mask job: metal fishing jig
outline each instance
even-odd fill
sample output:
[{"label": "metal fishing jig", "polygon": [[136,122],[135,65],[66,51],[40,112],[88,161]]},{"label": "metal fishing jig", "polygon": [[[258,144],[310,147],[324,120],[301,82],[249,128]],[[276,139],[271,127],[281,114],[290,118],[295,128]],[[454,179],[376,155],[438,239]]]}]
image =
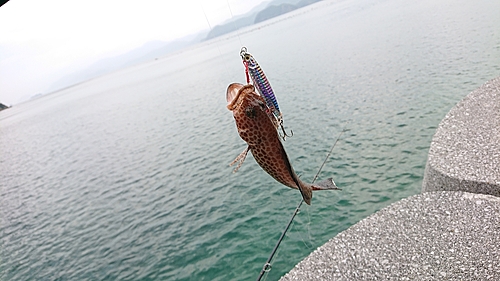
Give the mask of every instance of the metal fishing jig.
[{"label": "metal fishing jig", "polygon": [[276,128],[280,127],[283,134],[282,136],[280,132],[280,136],[284,140],[288,137],[293,136],[293,131],[291,131],[291,135],[288,135],[285,130],[283,124],[283,116],[281,112],[275,95],[269,81],[264,73],[262,69],[253,56],[247,52],[247,47],[242,47],[240,51],[240,55],[242,59],[243,63],[245,67],[245,72],[247,83],[250,84],[250,77],[255,87],[259,93],[265,100],[269,111],[268,114],[275,124]]}]

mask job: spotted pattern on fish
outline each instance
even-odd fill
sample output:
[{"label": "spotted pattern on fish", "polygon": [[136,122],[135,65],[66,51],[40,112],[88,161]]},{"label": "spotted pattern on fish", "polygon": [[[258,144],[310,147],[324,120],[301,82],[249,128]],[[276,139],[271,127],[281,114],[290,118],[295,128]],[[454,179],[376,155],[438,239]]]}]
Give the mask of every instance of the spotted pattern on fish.
[{"label": "spotted pattern on fish", "polygon": [[[240,137],[248,144],[248,148],[252,153],[257,163],[270,175],[279,182],[287,186],[295,189],[299,189],[306,203],[310,204],[312,196],[312,190],[337,189],[332,180],[324,186],[318,185],[311,185],[300,180],[293,169],[283,146],[281,142],[275,126],[267,113],[268,108],[263,97],[256,93],[253,85],[245,85],[234,83],[228,87],[226,96],[228,103],[227,108],[232,111]],[[245,158],[247,149],[234,160],[239,161],[241,165]]]},{"label": "spotted pattern on fish", "polygon": [[286,155],[282,153],[282,145],[274,125],[269,118],[266,112],[267,109],[264,98],[254,92],[254,87],[251,85],[247,85],[241,88],[239,96],[233,105],[233,112],[240,136],[249,146],[251,152],[259,165],[274,178],[281,183],[293,188],[297,188],[295,181],[290,177],[289,168],[284,164]]}]

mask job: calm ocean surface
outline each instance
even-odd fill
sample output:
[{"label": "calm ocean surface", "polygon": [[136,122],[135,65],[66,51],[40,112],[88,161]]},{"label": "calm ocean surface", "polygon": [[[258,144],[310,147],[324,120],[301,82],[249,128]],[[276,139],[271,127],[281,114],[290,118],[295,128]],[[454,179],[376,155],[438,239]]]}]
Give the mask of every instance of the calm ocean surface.
[{"label": "calm ocean surface", "polygon": [[278,97],[287,128],[295,134],[284,143],[294,168],[304,179],[310,182],[342,129],[346,129],[320,175],[320,179],[332,176],[343,191],[315,192],[312,205],[302,207],[278,252],[267,280],[276,280],[312,251],[340,232],[378,210],[402,198],[419,193],[431,138],[441,119],[463,97],[486,81],[500,75],[500,1],[455,1],[345,0],[332,2],[324,1],[165,58],[110,74],[11,108],[0,113],[0,168],[2,180],[0,192],[0,280],[252,280],[256,278],[301,197],[299,192],[280,185],[262,171],[250,155],[236,174],[228,165],[246,146],[237,133],[232,115],[226,108],[225,91],[229,83],[246,81],[239,54],[240,46],[245,45],[263,67]]}]

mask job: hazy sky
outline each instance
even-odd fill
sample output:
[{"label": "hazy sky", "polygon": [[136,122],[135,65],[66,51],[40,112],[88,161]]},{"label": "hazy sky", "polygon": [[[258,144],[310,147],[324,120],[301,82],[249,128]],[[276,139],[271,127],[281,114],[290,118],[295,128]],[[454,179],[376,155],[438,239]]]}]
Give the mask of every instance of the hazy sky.
[{"label": "hazy sky", "polygon": [[208,30],[207,17],[211,27],[231,18],[231,12],[235,16],[246,12],[265,0],[145,0],[141,1],[113,0],[11,0],[0,7],[0,102],[8,105],[16,103],[38,93],[45,93],[49,86],[63,76],[93,63],[98,59],[126,52],[151,40],[170,41],[203,30]]}]

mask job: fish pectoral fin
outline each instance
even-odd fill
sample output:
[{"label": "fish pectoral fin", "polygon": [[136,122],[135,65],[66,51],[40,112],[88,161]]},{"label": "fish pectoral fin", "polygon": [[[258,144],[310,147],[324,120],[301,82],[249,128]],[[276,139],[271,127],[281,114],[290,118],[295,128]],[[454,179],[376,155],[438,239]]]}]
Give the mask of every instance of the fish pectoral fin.
[{"label": "fish pectoral fin", "polygon": [[242,165],[244,161],[245,160],[249,150],[250,150],[250,146],[248,146],[245,150],[236,157],[229,165],[230,166],[234,165],[237,162],[239,162],[235,169],[234,169],[233,173],[236,173]]},{"label": "fish pectoral fin", "polygon": [[341,190],[341,189],[337,187],[332,178],[328,178],[328,179],[312,185],[312,189],[315,190]]}]

